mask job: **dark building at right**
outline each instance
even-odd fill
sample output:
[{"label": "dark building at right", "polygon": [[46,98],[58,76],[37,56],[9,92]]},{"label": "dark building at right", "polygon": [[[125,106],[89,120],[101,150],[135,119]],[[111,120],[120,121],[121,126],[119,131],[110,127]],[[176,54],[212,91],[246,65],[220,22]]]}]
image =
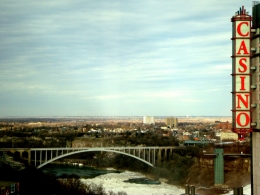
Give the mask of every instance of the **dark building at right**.
[{"label": "dark building at right", "polygon": [[260,195],[260,1],[253,1],[252,12],[252,16],[245,10],[243,6],[235,13],[235,15],[231,18],[232,26],[232,66],[232,131],[238,134],[238,139],[242,141],[246,136],[250,135],[251,141],[251,194],[256,195]]},{"label": "dark building at right", "polygon": [[251,164],[252,162],[252,168],[251,172],[252,176],[252,193],[250,194],[259,195],[260,193],[260,1],[253,1],[252,14],[251,38],[251,125],[252,129],[251,136],[251,149],[252,147],[251,155],[252,159]]}]

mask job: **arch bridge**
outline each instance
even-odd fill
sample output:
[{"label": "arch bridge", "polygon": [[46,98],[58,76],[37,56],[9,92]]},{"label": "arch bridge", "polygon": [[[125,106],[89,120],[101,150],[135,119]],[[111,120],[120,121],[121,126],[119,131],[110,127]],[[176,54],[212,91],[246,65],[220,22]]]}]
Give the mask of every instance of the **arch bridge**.
[{"label": "arch bridge", "polygon": [[83,153],[88,152],[109,152],[121,154],[137,159],[153,167],[156,163],[160,163],[162,159],[168,159],[172,154],[174,147],[159,147],[155,146],[147,147],[138,147],[97,147],[75,148],[4,148],[0,149],[0,151],[9,151],[13,153],[17,153],[18,152],[21,158],[28,158],[28,164],[32,164],[33,161],[36,168],[40,168],[56,160],[75,154]]}]

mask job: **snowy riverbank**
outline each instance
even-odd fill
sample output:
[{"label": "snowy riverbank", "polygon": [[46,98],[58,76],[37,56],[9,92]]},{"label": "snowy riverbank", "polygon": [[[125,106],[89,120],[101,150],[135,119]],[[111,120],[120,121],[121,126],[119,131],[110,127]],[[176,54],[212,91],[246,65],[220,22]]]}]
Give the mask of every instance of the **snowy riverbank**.
[{"label": "snowy riverbank", "polygon": [[[248,186],[243,187],[243,195],[251,195],[251,185],[246,185]],[[229,195],[233,194],[233,191],[230,192],[225,195]]]},{"label": "snowy riverbank", "polygon": [[[91,179],[81,179],[83,182],[88,184],[93,183],[98,185],[102,184],[107,194],[110,190],[116,193],[120,192],[124,192],[128,195],[139,195],[143,194],[148,195],[179,195],[184,193],[185,191],[184,189],[176,187],[177,186],[167,184],[162,182],[160,185],[137,184],[125,182],[124,181],[129,179],[130,178],[136,178],[145,177],[143,174],[135,172],[127,171],[125,171],[121,173],[110,173],[103,175],[101,175]],[[248,185],[243,188],[243,194],[248,195],[252,194],[251,193],[251,185]],[[225,195],[228,195],[233,194],[233,191],[230,191],[230,192]]]},{"label": "snowy riverbank", "polygon": [[164,183],[163,182],[159,185],[137,184],[124,182],[124,180],[128,180],[129,178],[146,177],[140,173],[127,171],[125,171],[121,173],[111,173],[103,175],[101,175],[92,179],[82,179],[82,181],[88,184],[93,183],[99,185],[101,183],[104,188],[107,194],[109,191],[118,192],[125,192],[129,195],[139,195],[143,194],[148,195],[177,195],[182,194],[184,193],[184,189],[179,188],[175,186]]}]

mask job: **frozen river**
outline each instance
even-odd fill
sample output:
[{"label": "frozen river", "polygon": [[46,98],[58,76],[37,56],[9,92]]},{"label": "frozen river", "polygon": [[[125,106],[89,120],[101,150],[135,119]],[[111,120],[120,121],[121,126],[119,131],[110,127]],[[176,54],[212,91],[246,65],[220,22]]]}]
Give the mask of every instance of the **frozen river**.
[{"label": "frozen river", "polygon": [[[251,185],[246,185],[248,186],[243,187],[243,195],[251,195]],[[233,195],[233,190],[232,192],[225,194],[228,195]]]},{"label": "frozen river", "polygon": [[[124,182],[124,181],[130,179],[128,178],[133,178],[146,177],[140,173],[127,171],[123,171],[125,172],[117,173],[110,173],[103,175],[101,175],[91,179],[82,179],[83,182],[88,184],[93,183],[98,185],[101,184],[105,188],[106,194],[110,191],[116,192],[125,192],[129,195],[177,195],[184,194],[185,190],[177,187],[176,186],[167,184],[162,182],[160,185],[156,185],[138,184]],[[251,195],[251,185],[248,185],[244,187],[243,192],[244,195]],[[232,191],[228,193],[225,195],[230,195],[234,193]]]},{"label": "frozen river", "polygon": [[154,184],[137,184],[125,182],[123,181],[128,179],[131,178],[146,177],[140,173],[127,171],[123,171],[125,172],[117,173],[110,173],[103,175],[101,175],[91,179],[82,179],[83,182],[88,184],[93,183],[98,185],[101,184],[104,188],[107,194],[109,191],[118,192],[125,192],[129,195],[179,195],[184,193],[184,189],[181,189],[175,186],[167,184],[162,182],[162,183],[158,185]]},{"label": "frozen river", "polygon": [[57,177],[71,177],[72,175],[76,175],[80,177],[82,181],[89,184],[92,183],[99,185],[101,183],[107,194],[109,191],[118,192],[125,192],[129,195],[170,195],[178,195],[184,193],[184,189],[179,189],[178,187],[164,183],[159,184],[139,184],[124,182],[130,178],[135,178],[146,177],[140,173],[136,172],[124,171],[118,171],[114,169],[110,169],[106,170],[102,169],[98,169],[82,166],[63,165],[50,164],[43,167],[43,171],[54,175]]},{"label": "frozen river", "polygon": [[[58,177],[65,176],[78,175],[82,181],[89,184],[92,183],[99,185],[101,183],[107,194],[109,191],[118,192],[124,192],[130,195],[177,195],[184,194],[185,190],[172,185],[167,184],[162,182],[162,183],[158,185],[154,184],[139,184],[124,182],[130,178],[135,178],[146,177],[139,172],[123,171],[123,172],[112,169],[106,170],[102,169],[98,169],[82,166],[83,167],[68,165],[48,165],[43,168],[44,172],[50,173]],[[251,189],[250,185],[244,187],[243,194],[246,195],[251,195]],[[226,194],[229,195],[234,193],[232,191]]]}]

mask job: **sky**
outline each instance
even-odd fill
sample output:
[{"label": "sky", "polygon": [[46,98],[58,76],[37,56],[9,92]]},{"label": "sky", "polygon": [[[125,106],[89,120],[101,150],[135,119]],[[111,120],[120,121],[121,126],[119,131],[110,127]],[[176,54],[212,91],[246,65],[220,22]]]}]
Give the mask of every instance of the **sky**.
[{"label": "sky", "polygon": [[252,1],[244,0],[196,0],[177,1],[171,0],[99,0],[95,1],[83,0],[72,1],[66,0],[48,0],[44,1],[26,0],[21,1],[9,0],[1,0],[0,7],[0,117],[15,116],[156,116],[231,116],[232,102],[231,92],[232,88],[231,68],[232,42],[232,24],[230,19],[242,5],[252,15]]}]

